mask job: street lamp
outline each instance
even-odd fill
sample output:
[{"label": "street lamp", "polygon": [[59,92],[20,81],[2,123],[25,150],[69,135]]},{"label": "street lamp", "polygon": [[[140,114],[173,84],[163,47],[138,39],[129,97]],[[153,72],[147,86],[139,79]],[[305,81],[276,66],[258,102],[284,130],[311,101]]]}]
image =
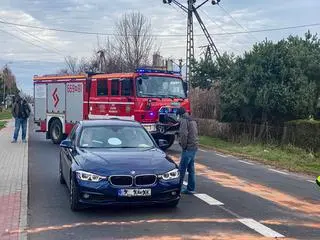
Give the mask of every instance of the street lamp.
[{"label": "street lamp", "polygon": [[[5,81],[5,76],[3,73],[3,104],[5,107],[5,90],[6,86]],[[4,65],[4,69],[6,69],[7,71],[8,64],[12,64],[12,62],[8,62]]]}]

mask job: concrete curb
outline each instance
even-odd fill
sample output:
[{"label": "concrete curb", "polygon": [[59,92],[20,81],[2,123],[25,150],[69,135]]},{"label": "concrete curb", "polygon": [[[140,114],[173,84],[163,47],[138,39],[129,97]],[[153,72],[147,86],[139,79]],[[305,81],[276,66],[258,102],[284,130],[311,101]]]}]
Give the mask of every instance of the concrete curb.
[{"label": "concrete curb", "polygon": [[27,144],[25,144],[23,158],[22,162],[23,166],[21,192],[20,214],[19,228],[20,230],[19,239],[22,240],[27,240],[28,238],[27,234],[24,230],[27,228],[28,208],[28,159],[29,131],[29,121],[28,119],[27,130]]}]

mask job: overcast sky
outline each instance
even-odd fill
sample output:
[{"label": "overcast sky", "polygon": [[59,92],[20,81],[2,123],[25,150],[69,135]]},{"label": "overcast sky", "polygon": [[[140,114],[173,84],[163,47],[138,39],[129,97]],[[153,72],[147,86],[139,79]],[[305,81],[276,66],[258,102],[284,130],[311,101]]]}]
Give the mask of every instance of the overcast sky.
[{"label": "overcast sky", "polygon": [[[114,33],[114,22],[125,12],[139,11],[151,20],[152,28],[152,33],[160,36],[156,38],[157,45],[161,47],[161,54],[166,57],[179,58],[185,58],[186,36],[169,36],[171,35],[186,35],[186,15],[177,7],[163,4],[161,0],[62,0],[0,0],[0,21],[50,28],[95,32]],[[254,30],[285,27],[308,24],[320,23],[319,16],[320,0],[223,0],[219,3],[223,8],[211,5],[210,1],[202,7],[199,12],[210,33],[211,33],[218,48],[221,52],[226,51],[240,54],[250,49],[256,41],[261,41],[266,38],[277,41],[291,34],[302,36],[308,29],[303,28],[247,34],[220,34],[250,30]],[[0,69],[8,62],[17,78],[19,87],[32,95],[32,75],[49,74],[54,73],[64,66],[64,56],[69,55],[80,57],[91,57],[98,38],[103,42],[104,36],[68,33],[14,26],[0,23]],[[195,44],[196,58],[200,53],[200,46],[208,44],[202,33],[199,25],[195,22]],[[313,33],[319,32],[320,26],[308,27]],[[188,0],[177,0],[185,5]]]}]

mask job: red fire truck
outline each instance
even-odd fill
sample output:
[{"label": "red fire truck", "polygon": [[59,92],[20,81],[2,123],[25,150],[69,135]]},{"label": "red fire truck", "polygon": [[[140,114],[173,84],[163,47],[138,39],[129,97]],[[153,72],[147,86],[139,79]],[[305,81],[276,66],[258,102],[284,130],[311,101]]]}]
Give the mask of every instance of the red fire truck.
[{"label": "red fire truck", "polygon": [[152,134],[155,139],[164,139],[168,141],[170,147],[173,143],[179,126],[175,112],[181,106],[185,107],[188,112],[190,112],[190,105],[187,95],[187,89],[186,84],[179,73],[153,69],[138,69],[134,72],[130,73],[122,73],[102,74],[88,73],[84,75],[63,75],[65,76],[54,75],[34,76],[34,121],[41,128],[36,131],[46,133],[46,138],[51,140],[58,145],[70,132],[76,122],[85,119],[106,119],[110,118],[127,119],[135,120],[139,122]]}]

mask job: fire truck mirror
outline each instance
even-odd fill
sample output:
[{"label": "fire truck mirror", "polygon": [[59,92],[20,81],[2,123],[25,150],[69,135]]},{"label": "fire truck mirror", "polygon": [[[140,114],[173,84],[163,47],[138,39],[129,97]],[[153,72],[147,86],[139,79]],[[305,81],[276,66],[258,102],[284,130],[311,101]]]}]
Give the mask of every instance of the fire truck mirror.
[{"label": "fire truck mirror", "polygon": [[89,92],[91,88],[91,82],[92,82],[90,77],[87,77],[86,80],[86,88],[87,92]]},{"label": "fire truck mirror", "polygon": [[183,81],[183,86],[185,93],[188,93],[188,86],[187,82]]}]

